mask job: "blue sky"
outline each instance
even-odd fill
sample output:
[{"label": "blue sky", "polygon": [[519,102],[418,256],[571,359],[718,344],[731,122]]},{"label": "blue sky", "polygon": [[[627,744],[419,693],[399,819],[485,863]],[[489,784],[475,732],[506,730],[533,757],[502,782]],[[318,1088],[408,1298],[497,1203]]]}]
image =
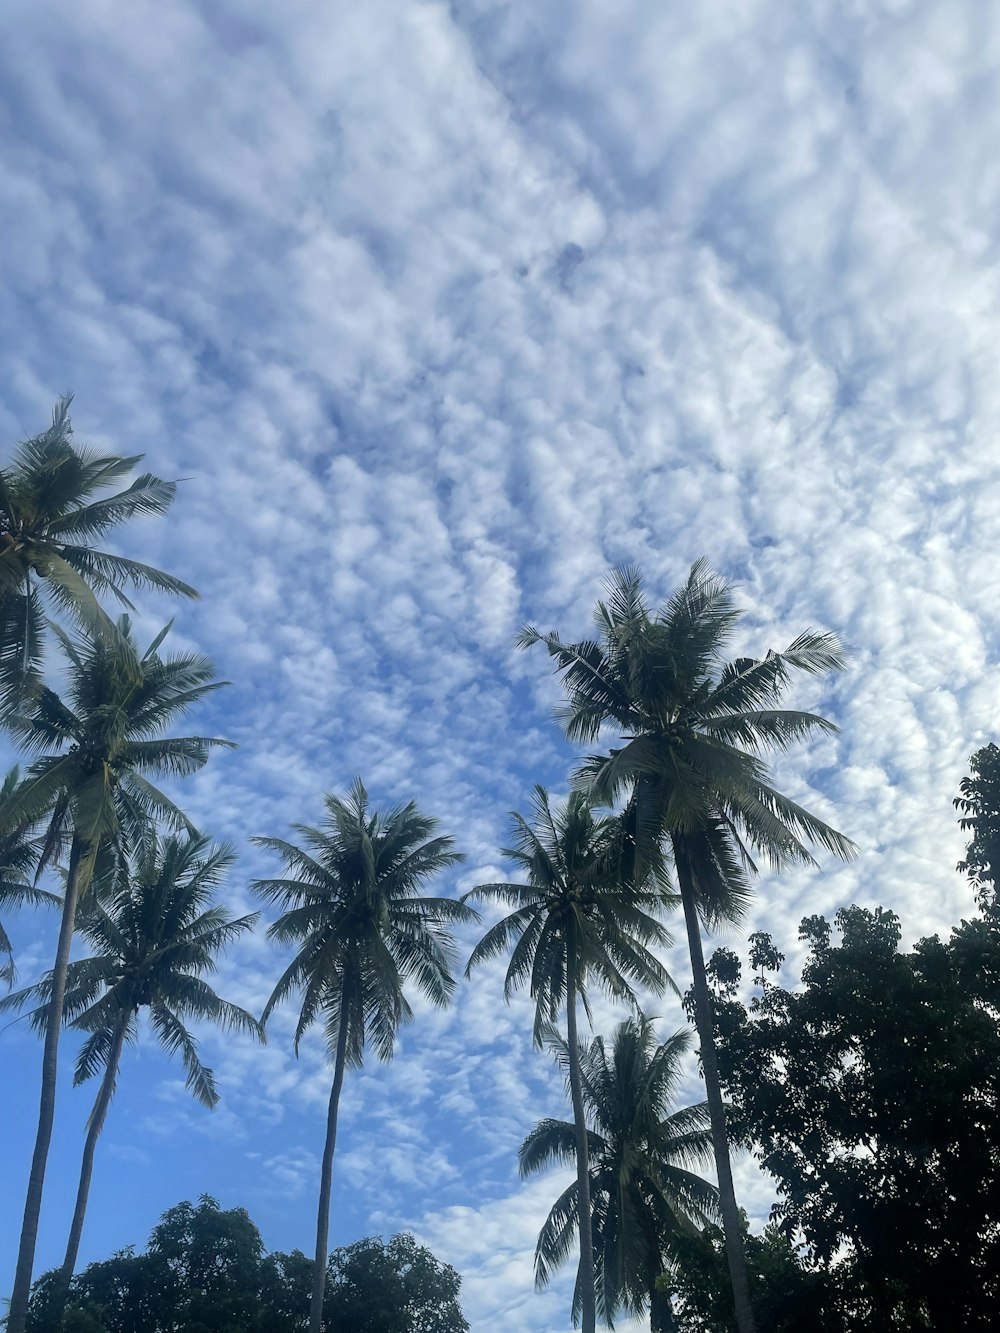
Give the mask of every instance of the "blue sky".
[{"label": "blue sky", "polygon": [[[176,642],[206,650],[233,685],[199,713],[198,727],[239,741],[182,790],[184,806],[206,830],[241,847],[226,893],[244,911],[249,880],[274,868],[247,841],[319,817],[321,793],[362,775],[376,801],[417,798],[469,856],[446,886],[455,892],[500,874],[507,810],[526,809],[535,780],[563,790],[572,759],[549,716],[558,693],[544,658],[512,648],[524,620],[580,635],[609,566],[635,559],[658,597],[702,554],[739,583],[747,614],[736,649],[761,653],[810,625],[840,632],[855,661],[846,677],[801,688],[797,701],[838,718],[843,734],[780,761],[780,783],[860,843],[858,863],[763,880],[748,928],[771,928],[795,965],[797,919],[854,902],[898,909],[908,939],[955,923],[972,898],[952,869],[963,848],[951,804],[970,752],[995,734],[1000,530],[998,314],[1000,13],[984,0],[643,3],[633,0],[327,4],[320,0],[8,1],[0,9],[1,441],[41,430],[59,391],[74,389],[77,437],[146,456],[160,475],[187,477],[169,518],[131,528],[126,547],[200,587],[199,605],[141,604],[144,633],[177,611]],[[517,1183],[514,1150],[538,1116],[564,1110],[560,1082],[531,1047],[528,1003],[502,1008],[499,969],[482,971],[446,1015],[419,1010],[392,1063],[348,1080],[335,1175],[332,1243],[407,1227],[460,1269],[472,1328],[527,1333],[568,1329],[567,1284],[531,1294],[532,1243],[559,1179]],[[145,1044],[130,1052],[100,1150],[82,1260],[141,1242],[163,1208],[204,1191],[249,1208],[270,1247],[309,1247],[328,1073],[318,1042],[292,1058],[286,1014],[265,1049],[204,1034],[225,1098],[211,1115],[186,1096],[178,1071]],[[37,1092],[39,1046],[21,1024],[0,1033],[8,1128],[0,1145],[0,1291],[8,1290]],[[62,1089],[38,1255],[42,1267],[61,1257],[90,1090]],[[218,979],[225,996],[259,1009],[281,960],[258,938],[231,952]],[[48,963],[53,933],[42,916],[11,922],[24,981]],[[745,1202],[762,1218],[770,1191],[747,1162],[737,1172]],[[678,1005],[659,1002],[663,1033],[682,1024]],[[668,960],[683,986],[683,951]]]}]

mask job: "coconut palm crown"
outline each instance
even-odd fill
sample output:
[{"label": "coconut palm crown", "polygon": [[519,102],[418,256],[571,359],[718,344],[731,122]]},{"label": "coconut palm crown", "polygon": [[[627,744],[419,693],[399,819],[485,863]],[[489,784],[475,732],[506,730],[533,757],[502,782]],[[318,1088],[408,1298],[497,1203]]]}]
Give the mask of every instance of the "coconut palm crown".
[{"label": "coconut palm crown", "polygon": [[817,676],[845,669],[846,658],[835,634],[806,630],[783,651],[725,661],[724,648],[741,615],[731,586],[700,561],[693,564],[686,582],[657,613],[644,598],[639,570],[630,565],[614,571],[608,582],[608,597],[595,608],[596,638],[571,644],[527,626],[517,640],[522,648],[542,642],[556,662],[568,700],[558,713],[568,739],[591,745],[608,726],[617,731],[625,744],[584,760],[577,781],[597,800],[612,802],[623,793],[634,796],[640,845],[651,853],[662,834],[697,835],[711,855],[699,884],[698,911],[708,925],[738,918],[747,904],[754,852],[763,855],[775,870],[794,863],[815,863],[806,843],[815,843],[841,857],[850,858],[856,850],[850,840],[775,789],[761,751],[785,751],[814,733],[831,734],[839,729],[815,713],[777,708],[796,671]]},{"label": "coconut palm crown", "polygon": [[586,796],[575,790],[562,805],[554,808],[547,790],[534,787],[531,821],[516,812],[511,814],[512,844],[500,853],[525,875],[527,882],[481,883],[463,896],[515,908],[487,931],[471,953],[465,975],[488,960],[511,952],[503,989],[506,1002],[525,983],[535,1004],[533,1039],[539,1049],[572,993],[590,1019],[589,990],[594,984],[611,996],[638,1007],[635,984],[659,992],[672,983],[652,948],[667,949],[673,942],[660,917],[670,904],[661,879],[651,870],[636,881],[629,815],[597,814]]},{"label": "coconut palm crown", "polygon": [[[138,1040],[140,1015],[144,1009],[159,1045],[170,1054],[180,1054],[189,1092],[210,1110],[220,1099],[212,1071],[202,1063],[189,1024],[194,1019],[262,1037],[258,1021],[244,1009],[220,998],[204,978],[216,970],[219,953],[256,923],[258,913],[234,918],[211,900],[235,854],[226,846],[212,848],[205,836],[161,837],[152,828],[133,858],[112,857],[103,874],[96,875],[89,901],[78,919],[78,932],[94,952],[69,964],[67,973],[63,1020],[88,1033],[77,1057],[74,1084],[103,1074],[88,1126],[79,1189],[62,1275],[65,1286],[74,1271],[88,1198],[95,1148],[112,1098],[124,1046]],[[0,1011],[36,1005],[30,1015],[31,1025],[44,1033],[48,1020],[53,978],[51,973],[34,985],[0,1001]]]},{"label": "coconut palm crown", "polygon": [[50,429],[17,445],[12,461],[0,473],[0,707],[13,707],[38,685],[45,637],[44,597],[74,621],[93,630],[105,630],[109,622],[97,599],[107,593],[131,610],[125,589],[148,587],[189,597],[197,596],[195,590],[182,581],[149,565],[96,548],[92,543],[134,516],[164,513],[175,497],[176,485],[145,472],[113,494],[100,494],[122,482],[144,456],[103,454],[73,444],[69,413],[70,395],[57,402]]},{"label": "coconut palm crown", "polygon": [[449,1003],[455,988],[453,975],[454,943],[449,926],[477,919],[475,911],[453,898],[418,896],[419,888],[462,859],[451,837],[436,835],[437,821],[420,813],[413,801],[382,811],[370,809],[367,791],[358,777],[345,799],[328,793],[325,799],[327,818],[322,828],[295,825],[302,846],[270,836],[254,840],[277,853],[285,863],[286,877],[256,881],[254,887],[264,900],[284,910],[267,934],[273,941],[296,949],[265,1007],[261,1021],[266,1022],[278,1004],[297,993],[300,1007],[294,1033],[295,1050],[314,1023],[322,1026],[334,1066],[322,1163],[309,1333],[319,1333],[325,1284],[332,1171],[341,1090],[346,1066],[360,1066],[368,1044],[383,1061],[392,1057],[398,1027],[413,1015],[403,987],[409,981],[437,1006]]},{"label": "coconut palm crown", "polygon": [[799,636],[783,651],[725,661],[726,644],[740,616],[731,586],[698,560],[683,586],[656,612],[644,598],[639,571],[631,565],[616,570],[609,579],[607,599],[596,604],[596,638],[570,643],[527,626],[518,640],[522,648],[544,643],[561,677],[567,700],[559,715],[569,739],[592,745],[607,727],[616,730],[622,744],[584,759],[575,780],[595,801],[611,802],[625,795],[634,810],[638,859],[657,863],[665,847],[671,852],[684,912],[693,975],[696,1019],[712,1125],[738,1333],[752,1333],[754,1327],[714,1049],[712,1023],[700,929],[740,919],[749,902],[755,855],[764,857],[774,869],[814,861],[807,844],[816,844],[845,859],[856,852],[851,841],[775,788],[762,752],[784,751],[810,735],[836,732],[835,725],[814,713],[778,708],[795,672],[815,675],[843,669],[846,657],[835,635],[809,630]]},{"label": "coconut palm crown", "polygon": [[[640,1015],[625,1019],[613,1032],[610,1047],[600,1035],[583,1046],[580,1057],[584,1099],[587,1110],[590,1186],[599,1314],[611,1328],[617,1315],[639,1316],[652,1305],[654,1330],[667,1327],[655,1281],[670,1266],[673,1238],[719,1217],[718,1190],[691,1169],[712,1162],[712,1142],[706,1103],[672,1111],[681,1077],[681,1060],[690,1043],[690,1033],[680,1031],[658,1046],[652,1022]],[[542,1289],[569,1254],[579,1223],[579,1189],[575,1179],[554,1203],[538,1237],[535,1254],[536,1287]],[[518,1152],[522,1179],[557,1165],[576,1165],[576,1132],[572,1123],[546,1118],[531,1131]],[[568,1073],[568,1047],[554,1036],[549,1042],[563,1071]],[[581,1308],[579,1281],[574,1296],[574,1317]]]}]

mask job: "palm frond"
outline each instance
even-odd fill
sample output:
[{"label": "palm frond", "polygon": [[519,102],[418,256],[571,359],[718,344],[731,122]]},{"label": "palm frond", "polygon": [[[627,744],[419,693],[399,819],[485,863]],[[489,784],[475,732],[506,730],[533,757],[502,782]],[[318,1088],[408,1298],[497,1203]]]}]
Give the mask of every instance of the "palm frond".
[{"label": "palm frond", "polygon": [[197,1044],[178,1017],[164,1003],[156,1003],[150,1006],[150,1019],[161,1043],[168,1052],[180,1054],[186,1073],[186,1087],[198,1101],[208,1109],[213,1109],[218,1102],[219,1096],[215,1083],[213,1071],[202,1063],[198,1054]]}]

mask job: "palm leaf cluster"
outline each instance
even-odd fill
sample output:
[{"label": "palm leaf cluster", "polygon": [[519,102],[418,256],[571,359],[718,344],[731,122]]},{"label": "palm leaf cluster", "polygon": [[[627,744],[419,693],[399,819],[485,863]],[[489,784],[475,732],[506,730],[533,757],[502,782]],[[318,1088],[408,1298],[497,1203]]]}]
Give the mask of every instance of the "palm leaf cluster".
[{"label": "palm leaf cluster", "polygon": [[455,986],[450,970],[454,950],[448,924],[473,918],[473,914],[455,899],[418,896],[416,889],[462,859],[449,836],[434,836],[437,821],[421,814],[413,802],[382,812],[372,811],[364,785],[357,779],[346,799],[330,794],[325,799],[327,818],[324,828],[296,825],[303,847],[279,838],[263,837],[254,840],[283,857],[287,878],[258,880],[254,887],[263,900],[284,910],[267,934],[275,943],[299,946],[264,1008],[264,1022],[279,1003],[301,989],[301,1002],[294,1037],[296,1051],[307,1028],[320,1021],[333,1050],[342,1026],[346,1034],[348,1065],[360,1065],[365,1045],[370,1042],[380,1059],[391,1059],[397,1028],[413,1015],[402,985],[408,977],[437,1005],[447,1004]]},{"label": "palm leaf cluster", "polygon": [[[133,858],[115,858],[95,880],[90,899],[77,920],[77,935],[92,952],[68,965],[63,1019],[87,1035],[76,1058],[74,1083],[79,1085],[107,1069],[118,1032],[126,1045],[139,1039],[139,1019],[145,1010],[160,1046],[183,1061],[188,1091],[209,1110],[220,1100],[212,1070],[203,1064],[187,1024],[207,1021],[228,1030],[260,1034],[259,1022],[245,1010],[220,998],[204,978],[217,970],[219,955],[257,922],[258,913],[234,918],[214,900],[235,854],[228,846],[213,847],[204,835],[162,837],[151,828]],[[43,1033],[49,1016],[53,977],[47,975],[34,985],[0,1000],[0,1010],[21,1009],[34,1002],[29,1022]]]},{"label": "palm leaf cluster", "polygon": [[159,651],[171,625],[165,626],[142,654],[137,647],[128,615],[121,615],[107,635],[71,634],[53,626],[65,658],[66,685],[61,695],[43,685],[27,710],[7,716],[6,727],[26,755],[38,755],[4,805],[6,821],[38,820],[50,814],[42,867],[69,829],[92,858],[100,847],[111,844],[127,852],[140,844],[152,819],[194,831],[189,819],[152,779],[187,777],[202,767],[214,747],[232,747],[231,741],[197,735],[165,738],[163,731],[178,716],[225,683],[215,680],[215,666],[200,653],[163,656]]},{"label": "palm leaf cluster", "polygon": [[528,881],[480,884],[466,896],[515,908],[488,930],[471,953],[466,972],[511,950],[504,986],[505,1001],[525,983],[535,1004],[533,1038],[540,1046],[547,1026],[557,1021],[571,985],[590,1020],[589,986],[594,983],[607,995],[637,1006],[635,986],[661,991],[671,983],[654,949],[667,949],[673,942],[660,918],[668,902],[659,879],[652,875],[637,878],[632,872],[630,819],[597,813],[582,792],[572,792],[562,807],[554,810],[548,791],[536,785],[530,822],[518,813],[512,815],[513,846],[502,849],[502,854]]},{"label": "palm leaf cluster", "polygon": [[[60,898],[32,883],[39,858],[41,840],[37,833],[38,822],[20,818],[4,823],[0,831],[0,907],[57,906]],[[0,981],[12,986],[17,975],[12,944],[0,918]],[[6,809],[19,784],[20,768],[16,765],[7,772],[0,788],[0,810]]]},{"label": "palm leaf cluster", "polygon": [[516,812],[512,818],[515,845],[505,853],[527,878],[527,884],[497,883],[479,885],[465,896],[514,906],[514,911],[493,925],[472,952],[466,972],[512,948],[504,986],[505,999],[526,982],[535,1005],[533,1036],[539,1046],[565,1008],[568,1086],[573,1107],[580,1247],[578,1294],[585,1333],[592,1333],[598,1310],[586,1111],[577,1028],[578,1001],[590,1020],[589,987],[594,982],[610,996],[638,1008],[636,984],[660,993],[671,981],[651,947],[667,948],[672,941],[660,918],[669,903],[651,863],[637,862],[632,815],[597,814],[586,797],[577,791],[555,812],[547,792],[536,786],[531,824]]},{"label": "palm leaf cluster", "polygon": [[128,486],[109,495],[101,493],[119,485],[142,459],[142,455],[122,456],[102,453],[74,445],[69,414],[70,395],[58,401],[49,430],[18,445],[10,465],[0,473],[0,705],[15,705],[38,684],[46,636],[45,599],[73,622],[102,631],[108,619],[98,600],[105,593],[132,610],[125,588],[150,588],[190,597],[197,596],[193,588],[175,577],[146,564],[93,546],[120,524],[138,516],[164,513],[174,499],[177,485],[147,473],[140,474]]},{"label": "palm leaf cluster", "polygon": [[740,918],[746,907],[757,854],[775,870],[813,861],[809,842],[845,858],[854,854],[851,841],[777,790],[761,752],[784,751],[815,733],[834,734],[836,726],[816,713],[778,708],[796,672],[819,676],[844,669],[847,662],[838,640],[830,633],[806,631],[784,650],[726,661],[725,648],[740,617],[732,587],[698,560],[684,585],[656,612],[643,595],[640,572],[630,565],[616,572],[594,614],[599,637],[567,645],[557,635],[526,628],[518,640],[523,648],[541,642],[555,660],[567,699],[558,714],[569,739],[589,745],[610,727],[623,743],[583,760],[578,780],[597,802],[615,802],[624,796],[633,801],[640,852],[654,858],[664,833],[695,838],[702,849],[698,907],[707,926]]},{"label": "palm leaf cluster", "polygon": [[[601,1035],[582,1045],[580,1059],[585,1104],[588,1112],[588,1142],[598,1315],[612,1328],[617,1315],[640,1316],[656,1298],[656,1280],[673,1262],[671,1240],[678,1234],[689,1233],[718,1217],[718,1192],[691,1168],[708,1166],[713,1152],[705,1103],[673,1111],[681,1078],[681,1060],[691,1041],[684,1030],[658,1045],[652,1022],[639,1014],[616,1026],[609,1045]],[[543,1288],[569,1256],[580,1224],[579,1187],[575,1179],[555,1201],[539,1234],[535,1255],[536,1284]],[[521,1177],[577,1162],[575,1125],[551,1118],[542,1120],[525,1139],[518,1153]],[[570,1069],[567,1043],[553,1035],[548,1041],[564,1074]],[[578,1274],[573,1301],[574,1319],[581,1312],[582,1292]]]}]

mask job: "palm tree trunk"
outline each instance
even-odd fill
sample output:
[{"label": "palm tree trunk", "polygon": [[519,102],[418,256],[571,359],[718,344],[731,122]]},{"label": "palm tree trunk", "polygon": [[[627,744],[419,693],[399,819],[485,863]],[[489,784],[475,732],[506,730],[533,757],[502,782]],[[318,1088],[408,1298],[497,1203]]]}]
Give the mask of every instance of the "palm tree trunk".
[{"label": "palm tree trunk", "polygon": [[705,1081],[725,1238],[725,1243],[738,1333],[755,1333],[742,1231],[733,1182],[725,1111],[718,1074],[711,1007],[691,868],[675,843],[675,862],[683,907],[693,975],[696,1026],[700,1043],[700,1053]]},{"label": "palm tree trunk", "polygon": [[660,1278],[664,1276],[664,1269],[661,1253],[651,1252],[648,1270],[648,1282],[650,1297],[650,1333],[676,1333],[677,1325],[674,1317],[671,1296],[658,1285]]},{"label": "palm tree trunk", "polygon": [[321,1168],[321,1183],[317,1222],[316,1252],[310,1310],[309,1333],[321,1333],[328,1252],[329,1220],[331,1193],[332,1169],[336,1141],[339,1104],[346,1062],[347,1032],[348,1027],[342,997],[333,1079],[328,1111],[326,1138]]},{"label": "palm tree trunk", "polygon": [[91,1115],[84,1147],[77,1197],[64,1260],[59,1277],[59,1289],[66,1293],[75,1268],[88,1200],[95,1150],[112,1097],[130,1014],[126,1011],[121,1017],[115,1029],[106,1069]]},{"label": "palm tree trunk", "polygon": [[46,1164],[54,1118],[58,1061],[58,1047],[62,1023],[67,971],[74,929],[77,903],[84,885],[87,850],[78,835],[73,837],[56,955],[52,972],[52,987],[44,1037],[39,1117],[26,1197],[14,1283],[8,1314],[7,1333],[24,1333],[27,1316]]},{"label": "palm tree trunk", "polygon": [[658,1265],[652,1271],[650,1281],[650,1325],[651,1333],[676,1333],[677,1325],[675,1320],[670,1296],[663,1292],[658,1285],[658,1280],[662,1275],[663,1269]]},{"label": "palm tree trunk", "polygon": [[595,1333],[596,1315],[595,1263],[593,1250],[589,1152],[584,1105],[577,1030],[576,987],[572,971],[568,969],[567,984],[567,1039],[569,1062],[569,1077],[576,1141],[580,1258],[579,1276],[581,1297],[582,1333]]}]

